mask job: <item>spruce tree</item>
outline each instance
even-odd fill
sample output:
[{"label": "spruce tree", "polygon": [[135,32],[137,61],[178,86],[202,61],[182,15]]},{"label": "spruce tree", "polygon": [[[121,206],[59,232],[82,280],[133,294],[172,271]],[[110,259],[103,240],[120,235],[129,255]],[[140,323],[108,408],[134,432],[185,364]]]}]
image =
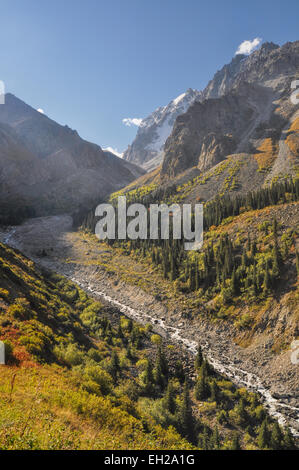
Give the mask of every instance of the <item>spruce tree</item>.
[{"label": "spruce tree", "polygon": [[276,421],[273,425],[271,433],[271,448],[275,450],[280,450],[283,437],[279,424]]},{"label": "spruce tree", "polygon": [[203,361],[203,356],[201,347],[200,343],[198,344],[197,353],[195,357],[194,366],[196,370],[199,370],[202,365]]},{"label": "spruce tree", "polygon": [[185,377],[183,365],[181,361],[177,361],[175,365],[175,376],[179,381],[182,384],[184,381]]},{"label": "spruce tree", "polygon": [[154,373],[155,379],[155,383],[162,389],[164,389],[165,385],[165,378],[162,372],[161,363],[158,361],[156,364],[155,370]]},{"label": "spruce tree", "polygon": [[283,440],[283,449],[286,450],[292,450],[296,449],[296,448],[293,436],[289,428],[287,428],[284,435]]},{"label": "spruce tree", "polygon": [[182,402],[179,409],[178,415],[178,419],[179,429],[181,434],[192,442],[194,442],[194,438],[195,424],[193,416],[189,391],[189,387],[186,379],[185,381],[183,392]]},{"label": "spruce tree", "polygon": [[209,386],[207,378],[207,369],[206,362],[204,361],[201,366],[199,376],[196,383],[195,388],[195,396],[197,400],[204,400],[208,398],[210,390],[209,391]]},{"label": "spruce tree", "polygon": [[211,437],[212,445],[214,450],[219,450],[221,446],[221,441],[220,436],[217,425],[216,425],[213,431],[212,438]]},{"label": "spruce tree", "polygon": [[265,449],[269,447],[269,432],[266,419],[262,422],[262,423],[259,430],[258,438],[257,442],[260,449]]},{"label": "spruce tree", "polygon": [[245,402],[243,398],[242,397],[237,408],[238,418],[240,423],[242,424],[246,423],[248,417],[245,406]]},{"label": "spruce tree", "polygon": [[146,367],[144,377],[145,389],[146,393],[151,394],[153,391],[154,378],[153,373],[153,368],[152,363],[150,359],[148,359],[146,365]]},{"label": "spruce tree", "polygon": [[212,402],[214,402],[218,403],[220,398],[220,390],[217,384],[216,380],[213,380],[210,386],[211,396],[210,398]]},{"label": "spruce tree", "polygon": [[199,434],[198,445],[202,450],[210,450],[211,448],[211,446],[209,434],[209,429],[205,424],[204,427],[203,432],[200,436]]},{"label": "spruce tree", "polygon": [[117,336],[122,339],[123,339],[124,336],[123,333],[121,326],[121,324],[119,323],[117,332]]},{"label": "spruce tree", "polygon": [[116,351],[114,350],[112,351],[110,367],[112,377],[116,380],[119,372],[120,370],[120,364],[118,356]]},{"label": "spruce tree", "polygon": [[164,405],[167,410],[171,413],[174,414],[176,410],[175,391],[172,381],[169,381],[166,391],[164,399]]},{"label": "spruce tree", "polygon": [[162,346],[160,346],[158,350],[157,358],[156,362],[157,366],[159,363],[159,366],[163,375],[167,376],[169,372],[169,369],[166,357],[163,350]]},{"label": "spruce tree", "polygon": [[239,287],[237,278],[235,268],[232,273],[231,282],[231,290],[233,295],[237,295],[239,292]]},{"label": "spruce tree", "polygon": [[241,448],[239,439],[239,435],[236,431],[236,433],[234,433],[232,440],[231,450],[241,450]]}]

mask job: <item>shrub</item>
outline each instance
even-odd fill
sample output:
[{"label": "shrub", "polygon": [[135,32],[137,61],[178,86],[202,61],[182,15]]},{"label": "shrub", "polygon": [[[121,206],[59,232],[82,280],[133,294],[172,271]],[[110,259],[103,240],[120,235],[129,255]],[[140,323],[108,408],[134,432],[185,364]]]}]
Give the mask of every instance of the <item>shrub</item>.
[{"label": "shrub", "polygon": [[76,345],[71,343],[72,344],[68,344],[66,348],[63,345],[55,346],[54,351],[53,351],[58,360],[67,364],[70,366],[74,366],[79,365],[84,363],[85,356],[84,353],[77,348]]},{"label": "shrub", "polygon": [[15,303],[11,304],[9,308],[8,309],[8,313],[14,317],[16,319],[23,320],[27,320],[34,317],[34,314],[30,308],[30,305],[26,298],[19,298],[15,300]]},{"label": "shrub", "polygon": [[162,341],[162,340],[161,336],[160,336],[156,334],[155,334],[151,336],[151,342],[156,345],[161,345]]},{"label": "shrub", "polygon": [[106,395],[110,393],[112,388],[112,379],[109,373],[103,369],[98,365],[91,365],[84,368],[84,376],[86,380],[83,386],[86,389],[100,390],[101,394]]},{"label": "shrub", "polygon": [[9,300],[9,291],[5,289],[1,288],[0,289],[0,297],[5,300]]}]

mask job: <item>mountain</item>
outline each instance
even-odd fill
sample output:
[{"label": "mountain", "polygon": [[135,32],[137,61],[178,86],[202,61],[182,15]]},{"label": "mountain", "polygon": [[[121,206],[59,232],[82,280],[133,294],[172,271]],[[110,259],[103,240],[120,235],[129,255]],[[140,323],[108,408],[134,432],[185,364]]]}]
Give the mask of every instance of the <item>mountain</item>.
[{"label": "mountain", "polygon": [[[223,66],[220,70],[216,72],[212,80],[211,80],[203,91],[201,96],[201,100],[212,98],[217,98],[225,94],[232,89],[236,82],[240,79],[250,82],[256,81],[264,72],[263,64],[268,60],[272,53],[277,58],[277,53],[280,48],[279,46],[271,42],[267,42],[262,45],[260,49],[253,53],[247,56],[242,54],[238,54],[232,59],[230,63]],[[281,63],[278,68],[280,73],[283,72]],[[286,45],[287,49],[290,46]]]},{"label": "mountain", "polygon": [[103,152],[100,146],[93,144],[82,139],[76,131],[61,125],[50,119],[11,94],[7,94],[5,104],[0,106],[0,197],[2,209],[6,207],[6,211],[13,207],[13,211],[24,211],[24,206],[30,207],[31,212],[39,215],[67,211],[74,211],[89,207],[95,204],[109,192],[122,187],[144,173],[142,169],[111,154]]},{"label": "mountain", "polygon": [[[271,161],[266,169],[270,171],[279,153],[279,148],[285,137],[283,130],[288,129],[297,118],[298,106],[293,104],[290,97],[292,91],[291,83],[299,74],[299,42],[293,42],[280,47],[273,44],[264,44],[260,49],[246,58],[235,58],[229,66],[225,66],[214,78],[203,92],[204,101],[194,103],[185,114],[178,117],[172,132],[165,145],[165,154],[161,174],[172,178],[187,169],[196,166],[201,172],[209,169],[232,154],[240,154],[261,155],[267,146],[271,148]],[[293,174],[298,163],[298,154],[289,148],[281,164],[271,176],[277,176],[281,173]],[[259,157],[256,157],[258,170]]]},{"label": "mountain", "polygon": [[[180,116],[189,110],[191,105],[211,99],[217,99],[229,93],[240,83],[264,84],[266,88],[273,90],[282,86],[282,83],[264,83],[268,80],[275,80],[279,77],[288,76],[292,73],[295,78],[297,67],[296,43],[287,43],[282,47],[270,42],[263,44],[259,50],[248,56],[240,54],[236,55],[229,64],[224,65],[221,70],[217,71],[212,79],[202,92],[190,89],[185,93],[172,101],[167,106],[159,108],[142,121],[134,141],[124,154],[124,159],[135,163],[150,171],[157,167],[162,163],[164,156],[164,146],[167,138],[171,135],[176,118],[180,122]],[[225,147],[225,151],[229,150]]]},{"label": "mountain", "polygon": [[172,101],[166,106],[158,108],[151,114],[147,118],[143,119],[139,128],[135,139],[125,152],[123,158],[142,167],[148,171],[153,169],[161,164],[163,157],[163,148],[166,140],[172,130],[176,117],[185,112],[194,101],[199,99],[201,95],[199,91],[190,88],[185,92]]},{"label": "mountain", "polygon": [[198,98],[184,114],[177,116],[171,133],[165,143],[162,166],[154,171],[142,176],[127,189],[133,191],[140,186],[144,187],[143,193],[149,197],[163,199],[163,194],[168,197],[171,192],[173,200],[192,202],[199,200],[208,201],[219,195],[225,195],[230,193],[234,196],[267,186],[278,180],[299,176],[299,106],[291,101],[292,88],[290,84],[297,79],[299,72],[299,41],[280,46],[270,43],[263,44],[261,48],[248,56],[236,55],[231,62],[218,71]]}]

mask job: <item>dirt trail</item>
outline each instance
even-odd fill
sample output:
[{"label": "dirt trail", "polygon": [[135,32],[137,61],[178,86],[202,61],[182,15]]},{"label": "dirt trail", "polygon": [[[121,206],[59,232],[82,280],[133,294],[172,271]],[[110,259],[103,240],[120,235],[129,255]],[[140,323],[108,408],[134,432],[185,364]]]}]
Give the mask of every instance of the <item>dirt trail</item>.
[{"label": "dirt trail", "polygon": [[[84,257],[89,258],[92,250],[86,242],[77,245],[78,235],[72,231],[72,219],[68,215],[30,219],[22,225],[0,233],[0,240],[20,250],[41,265],[64,275],[82,287],[86,292],[111,304],[119,309],[119,311],[141,323],[152,323],[160,334],[185,347],[194,354],[199,340],[207,357],[218,371],[228,376],[235,384],[260,393],[269,412],[278,419],[281,424],[290,424],[295,434],[299,435],[298,367],[291,364],[289,351],[275,358],[263,342],[253,350],[241,348],[232,342],[230,331],[224,323],[213,324],[203,319],[191,320],[184,318],[179,308],[170,311],[166,302],[157,299],[140,288],[126,283],[95,262],[91,264],[84,263]],[[99,259],[106,254],[104,250],[99,249],[95,255]]]}]

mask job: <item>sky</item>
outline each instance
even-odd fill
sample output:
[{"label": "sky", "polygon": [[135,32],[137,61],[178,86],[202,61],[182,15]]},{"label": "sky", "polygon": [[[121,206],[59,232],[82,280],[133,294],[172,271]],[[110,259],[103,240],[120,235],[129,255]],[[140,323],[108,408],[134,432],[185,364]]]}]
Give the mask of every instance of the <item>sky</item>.
[{"label": "sky", "polygon": [[132,142],[141,120],[158,107],[166,104],[189,88],[203,89],[217,70],[230,61],[237,51],[248,53],[262,42],[272,41],[280,45],[288,41],[298,40],[299,0],[220,0],[6,0],[0,0],[0,79],[4,82],[6,91],[12,93],[61,124],[66,124],[77,130],[82,137],[98,144],[105,148],[110,147],[121,153]]}]

